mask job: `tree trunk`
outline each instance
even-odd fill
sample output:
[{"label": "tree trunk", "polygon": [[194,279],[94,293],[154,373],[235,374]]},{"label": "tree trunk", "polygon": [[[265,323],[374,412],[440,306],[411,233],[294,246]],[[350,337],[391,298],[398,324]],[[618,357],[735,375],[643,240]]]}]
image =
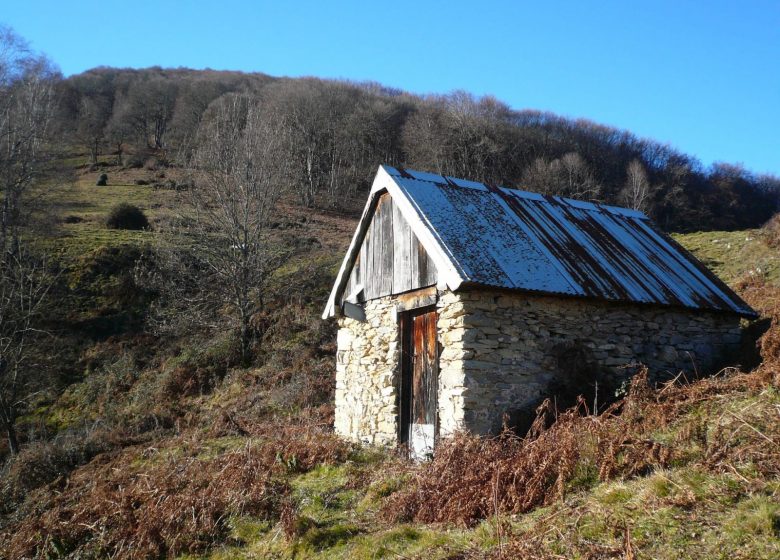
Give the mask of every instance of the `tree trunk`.
[{"label": "tree trunk", "polygon": [[244,367],[248,367],[251,362],[251,354],[250,356],[251,345],[250,315],[243,310],[242,309],[240,317],[240,355],[241,365]]},{"label": "tree trunk", "polygon": [[7,437],[10,451],[12,455],[18,455],[20,451],[20,447],[15,428],[11,426],[7,428]]},{"label": "tree trunk", "polygon": [[90,146],[90,164],[96,165],[98,161],[98,157],[99,149],[98,140],[94,139]]},{"label": "tree trunk", "polygon": [[17,455],[20,450],[20,446],[15,427],[13,423],[8,421],[4,416],[2,419],[2,423],[7,435],[7,439],[11,455]]}]

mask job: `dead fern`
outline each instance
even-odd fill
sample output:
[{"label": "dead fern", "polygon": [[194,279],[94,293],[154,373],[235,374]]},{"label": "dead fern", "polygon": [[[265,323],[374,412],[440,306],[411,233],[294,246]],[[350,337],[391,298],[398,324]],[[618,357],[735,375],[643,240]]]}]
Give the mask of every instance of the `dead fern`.
[{"label": "dead fern", "polygon": [[[269,428],[263,439],[249,440],[240,448],[211,457],[202,449],[183,438],[177,438],[145,454],[132,447],[112,457],[105,455],[76,471],[63,487],[50,489],[40,516],[30,514],[0,534],[0,549],[5,550],[9,558],[27,558],[76,553],[80,556],[108,556],[121,559],[168,557],[201,551],[228,538],[230,517],[249,515],[260,518],[278,519],[289,490],[281,475],[292,471],[303,472],[318,464],[343,461],[349,451],[349,446],[325,432],[300,426],[292,428]],[[147,463],[134,468],[129,463],[140,455]]]}]

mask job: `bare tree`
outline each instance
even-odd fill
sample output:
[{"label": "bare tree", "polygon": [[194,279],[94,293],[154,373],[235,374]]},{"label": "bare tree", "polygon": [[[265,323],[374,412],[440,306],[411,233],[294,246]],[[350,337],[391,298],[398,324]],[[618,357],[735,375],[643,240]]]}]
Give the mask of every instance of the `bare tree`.
[{"label": "bare tree", "polygon": [[595,199],[599,197],[601,189],[594,177],[588,165],[579,153],[574,152],[570,152],[560,158],[559,179],[560,190],[562,195],[571,197]]},{"label": "bare tree", "polygon": [[267,117],[274,121],[281,148],[284,152],[286,182],[299,197],[302,204],[309,207],[316,205],[325,194],[332,204],[346,179],[347,168],[353,163],[350,157],[350,143],[354,138],[348,139],[346,133],[348,117],[357,105],[357,89],[340,84],[307,79],[299,82],[281,82],[267,89],[264,97],[268,106]]},{"label": "bare tree", "polygon": [[77,132],[89,149],[91,164],[97,164],[98,159],[103,145],[105,134],[105,125],[110,114],[111,106],[111,102],[107,99],[84,97],[81,101],[79,115]]},{"label": "bare tree", "polygon": [[20,450],[14,426],[18,411],[40,381],[41,372],[29,362],[31,341],[37,331],[35,324],[50,285],[41,260],[34,257],[24,246],[24,232],[32,209],[28,203],[30,188],[43,171],[47,135],[53,107],[53,80],[57,75],[46,58],[32,54],[25,43],[9,28],[0,27],[0,422],[5,429],[12,454]]},{"label": "bare tree", "polygon": [[546,194],[554,194],[556,189],[554,173],[551,172],[550,165],[543,157],[538,157],[524,170],[521,183],[523,188],[535,192]]},{"label": "bare tree", "polygon": [[191,156],[188,150],[192,147],[193,141],[208,106],[216,99],[227,92],[226,86],[216,81],[207,79],[198,79],[193,81],[183,81],[179,86],[170,125],[170,143],[173,145],[187,157]]},{"label": "bare tree", "polygon": [[237,331],[242,363],[250,362],[252,346],[258,334],[252,325],[252,317],[263,307],[265,287],[270,275],[279,265],[283,256],[272,238],[270,225],[281,190],[277,174],[283,171],[277,157],[277,140],[257,101],[245,95],[227,94],[211,104],[199,128],[191,161],[194,186],[182,195],[186,209],[165,252],[168,268],[173,271],[173,284],[167,283],[167,290],[173,290],[169,303],[180,307],[190,320],[215,327],[224,319]]},{"label": "bare tree", "polygon": [[46,386],[46,371],[33,362],[32,350],[37,339],[44,333],[37,327],[53,278],[48,274],[45,263],[19,247],[15,252],[6,255],[0,263],[0,423],[6,433],[10,451],[16,455],[20,449],[15,424],[19,411],[37,391]]},{"label": "bare tree", "polygon": [[627,167],[627,177],[625,185],[619,194],[619,200],[621,204],[629,208],[647,213],[650,205],[650,196],[651,190],[646,171],[642,163],[637,159],[633,159]]},{"label": "bare tree", "polygon": [[448,163],[447,150],[443,140],[445,133],[442,122],[443,118],[443,110],[431,103],[420,104],[417,109],[405,122],[402,134],[404,148],[408,160],[411,165],[437,173],[445,173],[450,172],[447,168]]},{"label": "bare tree", "polygon": [[37,177],[42,173],[44,162],[44,149],[53,110],[53,95],[52,80],[55,74],[48,60],[31,54],[23,41],[8,28],[0,28],[0,195],[2,199],[0,209],[0,247],[5,249],[18,241],[18,231],[24,217],[24,196]]},{"label": "bare tree", "polygon": [[157,75],[141,81],[132,81],[126,91],[119,96],[114,106],[114,119],[119,119],[133,130],[141,145],[151,149],[163,149],[166,145],[166,134],[173,114],[178,86],[173,82]]},{"label": "bare tree", "polygon": [[548,162],[543,158],[538,158],[523,172],[523,187],[533,191],[547,194],[578,198],[597,199],[601,192],[601,188],[593,176],[586,162],[578,153],[570,152],[557,159]]},{"label": "bare tree", "polygon": [[507,106],[491,96],[476,98],[465,91],[455,91],[448,95],[430,98],[419,104],[416,113],[407,120],[403,133],[404,147],[410,164],[433,170],[437,172],[463,177],[477,178],[494,183],[504,182],[508,177],[502,172],[508,167],[507,162],[512,159],[507,150],[511,144],[506,133],[511,112]]},{"label": "bare tree", "polygon": [[112,118],[106,126],[105,133],[110,144],[113,152],[116,157],[116,165],[124,165],[124,154],[127,141],[132,137],[133,130],[129,123],[120,118]]},{"label": "bare tree", "polygon": [[74,139],[89,149],[90,163],[96,164],[103,147],[106,131],[106,126],[111,116],[114,100],[114,91],[111,74],[100,72],[89,72],[72,78],[68,82],[64,82],[60,96],[60,114],[68,119],[72,126]]}]

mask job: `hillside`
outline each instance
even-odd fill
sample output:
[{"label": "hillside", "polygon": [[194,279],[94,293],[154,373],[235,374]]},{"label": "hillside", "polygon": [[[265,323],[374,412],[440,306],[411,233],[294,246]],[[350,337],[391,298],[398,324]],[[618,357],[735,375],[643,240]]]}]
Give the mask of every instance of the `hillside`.
[{"label": "hillside", "polygon": [[[271,277],[254,364],[238,365],[229,331],[167,329],[153,320],[156,295],[137,278],[137,259],[159,247],[165,225],[177,219],[183,170],[150,162],[139,168],[118,167],[105,157],[95,169],[81,156],[62,161],[76,177],[42,193],[52,198],[57,219],[51,234],[38,240],[61,263],[56,305],[48,319],[60,342],[58,357],[68,376],[35,398],[18,424],[26,444],[20,457],[6,462],[1,485],[0,557],[381,558],[625,557],[630,558],[773,558],[780,554],[780,432],[774,419],[778,405],[778,265],[770,234],[761,230],[685,234],[676,237],[776,323],[763,341],[764,366],[750,375],[729,372],[714,379],[652,392],[638,380],[626,404],[597,418],[566,415],[536,439],[461,440],[429,465],[413,465],[385,451],[355,448],[331,435],[335,339],[333,325],[320,321],[319,313],[356,222],[356,214],[306,207],[292,197],[283,198],[273,229],[276,242],[290,247],[285,263]],[[148,214],[150,232],[106,229],[105,218],[118,201],[134,202]],[[540,479],[526,480],[529,458],[546,469]],[[108,186],[94,186],[101,172],[108,174]]]},{"label": "hillside", "polygon": [[667,231],[736,230],[759,227],[778,209],[779,180],[773,176],[755,174],[737,164],[718,163],[706,168],[695,158],[664,144],[601,124],[529,109],[513,108],[491,96],[477,98],[461,90],[445,95],[418,96],[373,83],[356,83],[308,78],[294,79],[249,73],[156,68],[139,69],[96,68],[56,83],[58,102],[54,123],[59,137],[86,151],[91,164],[106,156],[129,165],[141,165],[151,156],[163,161],[176,161],[191,155],[198,131],[220,103],[240,95],[259,101],[262,124],[272,130],[276,141],[278,171],[303,205],[343,209],[342,200],[365,194],[378,162],[395,164],[541,192],[599,200],[606,203],[631,206],[650,212]]}]

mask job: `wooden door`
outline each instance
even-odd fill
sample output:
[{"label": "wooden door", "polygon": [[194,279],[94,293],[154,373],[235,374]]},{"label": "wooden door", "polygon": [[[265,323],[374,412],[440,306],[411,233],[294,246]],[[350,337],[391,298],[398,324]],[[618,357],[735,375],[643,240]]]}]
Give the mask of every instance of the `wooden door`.
[{"label": "wooden door", "polygon": [[408,445],[411,457],[424,458],[432,454],[438,431],[437,413],[438,379],[437,324],[437,313],[435,309],[428,308],[404,313],[401,317],[402,351],[402,367],[399,414],[399,441]]}]

